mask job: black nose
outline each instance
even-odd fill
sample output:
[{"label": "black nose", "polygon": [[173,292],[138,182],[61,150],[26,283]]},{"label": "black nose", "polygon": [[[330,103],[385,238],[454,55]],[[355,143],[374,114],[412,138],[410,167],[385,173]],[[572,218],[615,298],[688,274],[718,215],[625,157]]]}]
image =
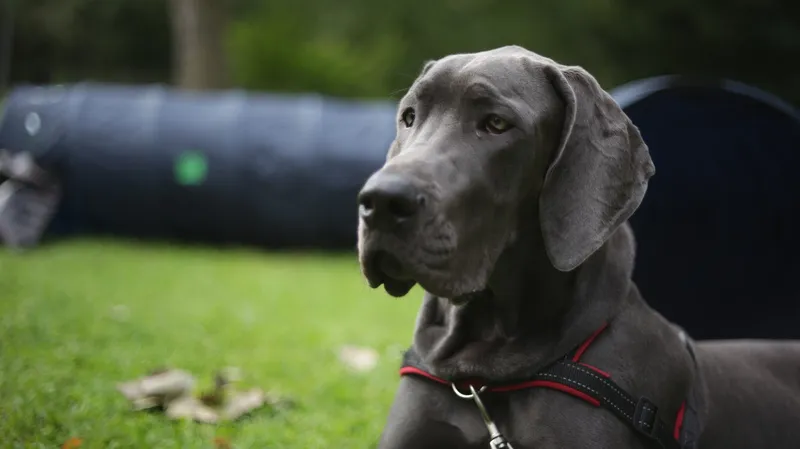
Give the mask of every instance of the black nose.
[{"label": "black nose", "polygon": [[372,176],[365,184],[358,196],[359,210],[359,215],[369,227],[384,230],[389,230],[414,217],[420,210],[424,204],[424,197],[412,181],[405,177],[395,174],[379,172]]}]

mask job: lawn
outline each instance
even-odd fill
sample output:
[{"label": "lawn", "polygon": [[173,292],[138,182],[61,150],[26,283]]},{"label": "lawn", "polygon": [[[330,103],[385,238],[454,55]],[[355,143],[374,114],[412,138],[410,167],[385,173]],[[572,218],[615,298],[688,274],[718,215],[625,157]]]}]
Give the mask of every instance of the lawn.
[{"label": "lawn", "polygon": [[[254,251],[172,247],[167,245],[100,241],[71,241],[44,246],[21,255],[0,249],[0,448],[56,448],[71,438],[81,438],[82,448],[215,448],[214,438],[223,437],[236,448],[373,448],[382,428],[396,385],[400,353],[409,342],[421,292],[417,289],[405,300],[393,300],[383,292],[369,289],[360,275],[354,255],[274,254]],[[187,369],[208,385],[216,369],[226,366],[240,367],[246,382],[294,399],[296,407],[280,412],[262,408],[239,422],[217,425],[169,421],[159,414],[131,411],[125,399],[114,389],[117,382],[135,378],[163,365]],[[368,373],[353,373],[338,360],[337,349],[346,344],[370,346],[381,354],[377,367]]]}]

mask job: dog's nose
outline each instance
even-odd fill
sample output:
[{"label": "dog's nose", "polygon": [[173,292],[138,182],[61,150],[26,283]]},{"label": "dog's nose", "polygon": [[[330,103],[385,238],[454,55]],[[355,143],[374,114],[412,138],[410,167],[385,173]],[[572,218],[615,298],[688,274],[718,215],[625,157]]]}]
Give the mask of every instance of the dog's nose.
[{"label": "dog's nose", "polygon": [[420,211],[425,201],[424,197],[412,181],[405,177],[395,174],[379,172],[371,177],[366,183],[358,195],[359,211],[360,216],[368,226],[376,229],[389,230],[412,218]]}]

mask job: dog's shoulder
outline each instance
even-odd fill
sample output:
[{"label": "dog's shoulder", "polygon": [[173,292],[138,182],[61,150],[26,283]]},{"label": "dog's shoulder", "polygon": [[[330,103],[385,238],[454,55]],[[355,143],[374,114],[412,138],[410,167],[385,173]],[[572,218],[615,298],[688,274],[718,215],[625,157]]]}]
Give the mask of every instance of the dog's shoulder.
[{"label": "dog's shoulder", "polygon": [[701,366],[712,376],[715,381],[727,384],[738,382],[757,382],[778,387],[787,387],[796,392],[800,398],[800,341],[778,340],[744,340],[719,340],[705,341],[697,343],[698,355],[701,360]]},{"label": "dog's shoulder", "polygon": [[[702,441],[703,447],[724,447],[729,448],[750,447],[747,442],[758,443],[758,447],[783,447],[787,441],[800,441],[800,388],[800,342],[756,340],[731,340],[727,341],[705,341],[697,344],[698,361],[707,380],[709,399],[709,413],[707,425]],[[736,423],[748,423],[745,427]]]}]

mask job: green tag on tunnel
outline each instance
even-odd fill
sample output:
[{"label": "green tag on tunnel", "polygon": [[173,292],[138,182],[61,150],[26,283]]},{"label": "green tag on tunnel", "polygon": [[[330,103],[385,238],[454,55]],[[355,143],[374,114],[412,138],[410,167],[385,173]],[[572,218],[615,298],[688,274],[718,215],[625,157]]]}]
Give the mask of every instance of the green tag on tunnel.
[{"label": "green tag on tunnel", "polygon": [[208,164],[205,155],[198,151],[188,151],[180,154],[175,163],[174,170],[175,181],[179,184],[189,186],[195,186],[203,183],[206,179],[208,168]]}]

